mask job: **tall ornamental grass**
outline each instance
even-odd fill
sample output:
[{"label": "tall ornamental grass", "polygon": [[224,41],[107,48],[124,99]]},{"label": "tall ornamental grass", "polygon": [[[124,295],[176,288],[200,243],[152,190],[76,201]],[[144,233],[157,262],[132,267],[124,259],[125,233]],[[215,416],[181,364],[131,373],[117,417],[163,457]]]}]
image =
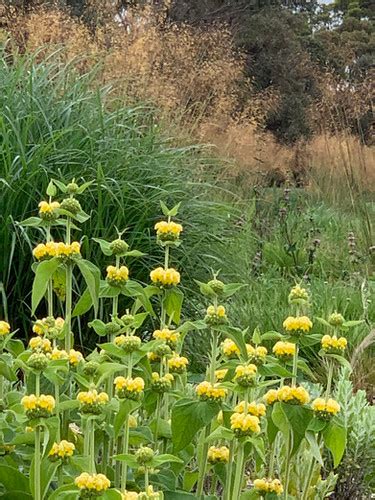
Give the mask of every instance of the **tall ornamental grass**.
[{"label": "tall ornamental grass", "polygon": [[[171,204],[181,200],[190,223],[186,229],[186,237],[189,243],[183,250],[178,249],[176,253],[180,266],[188,271],[194,269],[196,276],[209,267],[220,268],[221,248],[232,231],[230,221],[234,211],[225,203],[213,201],[227,198],[227,194],[214,187],[209,181],[211,165],[196,147],[180,147],[164,135],[151,108],[142,106],[125,107],[112,98],[111,87],[97,88],[95,69],[81,76],[73,68],[74,64],[60,65],[56,53],[40,63],[38,54],[10,59],[4,49],[0,59],[0,131],[1,137],[0,176],[2,191],[0,202],[0,244],[1,248],[0,281],[5,316],[17,318],[17,327],[25,326],[25,318],[29,316],[28,293],[33,277],[26,256],[39,237],[36,229],[21,226],[17,223],[30,216],[36,203],[46,189],[49,178],[57,178],[67,182],[74,178],[81,182],[89,179],[93,181],[84,196],[88,213],[94,210],[97,216],[83,224],[82,233],[105,239],[115,226],[120,231],[128,230],[130,245],[136,240],[138,249],[151,255],[149,233],[161,198]],[[89,244],[89,240],[82,235],[82,244],[89,257],[99,264],[102,259],[98,245]],[[145,256],[141,264],[135,261],[132,267],[133,277],[145,279],[144,269],[153,263],[152,257]],[[205,183],[199,183],[197,170],[204,174]],[[12,304],[7,305],[4,296],[13,296]]]}]

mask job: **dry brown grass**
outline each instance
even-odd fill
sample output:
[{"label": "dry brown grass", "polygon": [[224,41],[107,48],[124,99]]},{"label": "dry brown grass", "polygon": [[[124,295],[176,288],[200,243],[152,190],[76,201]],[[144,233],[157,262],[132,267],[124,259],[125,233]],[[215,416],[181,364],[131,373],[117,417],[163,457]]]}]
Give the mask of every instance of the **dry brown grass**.
[{"label": "dry brown grass", "polygon": [[58,55],[62,62],[76,60],[76,66],[80,71],[86,70],[97,62],[101,63],[101,83],[111,82],[118,96],[152,102],[169,115],[181,118],[182,115],[190,120],[199,120],[204,116],[218,117],[231,114],[238,103],[237,95],[239,87],[239,81],[243,79],[243,61],[240,55],[234,51],[229,32],[222,26],[215,28],[204,30],[183,25],[164,25],[148,10],[128,16],[128,22],[132,20],[130,29],[118,23],[107,21],[104,27],[91,32],[83,23],[78,22],[62,11],[54,10],[39,10],[24,16],[18,16],[18,21],[10,26],[10,33],[20,50],[34,52],[38,49],[40,58],[56,51],[56,47],[63,48]]},{"label": "dry brown grass", "polygon": [[[36,10],[26,14],[14,16],[8,26],[8,33],[12,41],[11,47],[23,52],[37,52],[40,59],[52,54],[64,64],[68,62],[81,73],[100,63],[97,83],[113,85],[115,96],[125,100],[150,102],[160,109],[162,119],[176,129],[203,142],[212,143],[218,155],[229,160],[222,176],[240,180],[245,187],[254,183],[281,184],[288,182],[295,184],[310,184],[313,189],[330,192],[337,183],[369,189],[375,189],[375,166],[374,149],[364,146],[354,137],[338,131],[346,126],[334,127],[341,118],[342,100],[347,97],[348,89],[339,89],[328,80],[321,105],[310,115],[317,124],[317,134],[310,142],[300,142],[291,147],[279,144],[272,135],[263,131],[264,114],[277,103],[277,94],[249,97],[244,105],[243,90],[251,96],[251,84],[243,78],[244,59],[233,47],[230,33],[223,25],[205,29],[167,23],[161,11],[146,10],[127,14],[125,21],[114,23],[112,15],[106,15],[95,31],[60,10]],[[361,102],[353,99],[353,113],[360,108]],[[110,12],[103,7],[102,12]]]}]

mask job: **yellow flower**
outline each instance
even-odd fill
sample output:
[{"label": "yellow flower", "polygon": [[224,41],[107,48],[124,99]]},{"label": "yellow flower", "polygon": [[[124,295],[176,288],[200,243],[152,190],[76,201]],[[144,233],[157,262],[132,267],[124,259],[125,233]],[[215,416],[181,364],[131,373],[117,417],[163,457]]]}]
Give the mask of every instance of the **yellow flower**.
[{"label": "yellow flower", "polygon": [[59,348],[55,347],[52,351],[50,355],[50,359],[53,360],[69,359],[68,358],[69,356],[65,350],[60,350]]},{"label": "yellow flower", "polygon": [[222,388],[217,384],[212,384],[207,381],[202,381],[196,388],[196,393],[200,399],[205,400],[218,401],[222,401],[225,397],[227,393],[226,389]]},{"label": "yellow flower", "polygon": [[98,415],[102,412],[102,408],[109,400],[108,394],[104,392],[98,393],[96,389],[85,392],[79,392],[77,396],[77,400],[79,401],[80,405],[80,409],[81,413]]},{"label": "yellow flower", "polygon": [[259,346],[255,347],[250,344],[246,344],[247,353],[250,361],[255,364],[259,365],[263,364],[266,358],[268,352],[266,348],[263,346]]},{"label": "yellow flower", "polygon": [[311,406],[313,410],[320,419],[328,420],[332,417],[336,415],[340,410],[340,406],[338,402],[331,398],[327,400],[323,398],[317,398],[312,402]]},{"label": "yellow flower", "polygon": [[225,307],[222,305],[215,306],[213,305],[209,305],[206,311],[205,321],[208,325],[213,326],[223,324],[227,322],[227,317]]},{"label": "yellow flower", "polygon": [[49,416],[53,411],[55,407],[55,402],[54,398],[50,395],[43,395],[37,396],[34,394],[24,396],[21,400],[21,403],[25,410],[28,418],[45,418]]},{"label": "yellow flower", "polygon": [[262,479],[258,479],[254,480],[254,488],[258,491],[262,493],[273,493],[277,495],[281,495],[284,491],[281,482],[277,479],[264,478]]},{"label": "yellow flower", "polygon": [[154,352],[149,352],[148,351],[147,356],[150,362],[155,362],[160,360],[160,356]]},{"label": "yellow flower", "polygon": [[302,288],[299,284],[294,287],[290,291],[288,299],[290,303],[295,303],[300,304],[304,303],[308,301],[309,297],[307,290],[304,288]]},{"label": "yellow flower", "polygon": [[304,332],[306,333],[310,331],[313,325],[310,319],[306,316],[300,316],[294,317],[290,316],[283,322],[283,326],[286,331],[291,334],[296,334],[298,335]]},{"label": "yellow flower", "polygon": [[103,474],[89,474],[85,472],[79,476],[75,479],[75,483],[77,487],[81,490],[86,490],[101,493],[107,490],[110,486],[110,482],[108,478]]},{"label": "yellow flower", "polygon": [[215,377],[216,381],[222,381],[224,379],[228,372],[228,369],[219,369],[215,371]]},{"label": "yellow flower", "polygon": [[10,333],[10,327],[9,323],[8,323],[4,321],[0,321],[0,336],[4,336]]},{"label": "yellow flower", "polygon": [[69,354],[69,362],[71,366],[76,366],[80,363],[79,362],[83,360],[83,356],[80,352],[73,349],[70,349]]},{"label": "yellow flower", "polygon": [[294,343],[290,342],[278,341],[273,347],[273,352],[276,356],[276,357],[280,359],[285,360],[292,358],[295,354],[296,350],[296,346]]},{"label": "yellow flower", "polygon": [[[247,413],[255,416],[258,417],[264,416],[266,412],[266,408],[264,404],[260,403],[258,404],[254,401],[247,404]],[[236,405],[234,409],[235,413],[244,413],[245,411],[245,405],[246,407],[245,401],[242,401]]]},{"label": "yellow flower", "polygon": [[121,286],[126,283],[129,277],[129,271],[127,267],[126,266],[122,266],[118,268],[114,266],[111,265],[106,268],[107,274],[106,278],[109,284],[113,286]]},{"label": "yellow flower", "polygon": [[230,452],[228,447],[224,446],[219,447],[211,446],[208,451],[207,457],[208,461],[211,464],[222,463],[227,463],[229,462],[229,458]]},{"label": "yellow flower", "polygon": [[47,248],[45,244],[39,243],[33,250],[33,255],[37,260],[41,260],[49,256],[49,253]]},{"label": "yellow flower", "polygon": [[230,358],[234,357],[239,356],[240,352],[240,350],[237,346],[235,342],[228,338],[226,338],[220,345],[222,353],[227,357]]},{"label": "yellow flower", "polygon": [[254,433],[259,433],[260,431],[259,418],[253,415],[242,413],[233,413],[230,419],[231,427],[237,437],[245,436]]},{"label": "yellow flower", "polygon": [[323,350],[327,352],[340,353],[340,354],[346,349],[347,345],[347,339],[344,337],[339,337],[338,339],[336,335],[331,336],[329,335],[324,335],[321,340],[321,343]]},{"label": "yellow flower", "polygon": [[168,366],[171,372],[178,373],[182,373],[187,370],[186,369],[186,368],[189,363],[188,359],[187,358],[183,356],[176,355],[174,356],[168,360]]},{"label": "yellow flower", "polygon": [[60,207],[60,203],[56,202],[57,201],[51,202],[41,201],[38,206],[39,208],[39,213],[42,214],[51,214],[57,209]]},{"label": "yellow flower", "polygon": [[161,330],[155,330],[153,333],[153,338],[157,340],[162,340],[164,341],[172,348],[176,346],[180,338],[180,333],[173,330],[167,329],[169,328],[165,328]]},{"label": "yellow flower", "polygon": [[240,365],[236,367],[234,379],[239,385],[244,387],[248,387],[254,384],[256,380],[257,368],[255,364],[249,364],[247,365]]},{"label": "yellow flower", "polygon": [[282,402],[293,404],[298,404],[303,405],[308,403],[310,399],[308,392],[302,386],[296,387],[291,387],[285,385],[278,390],[278,400]]},{"label": "yellow flower", "polygon": [[264,400],[266,404],[271,405],[278,401],[278,390],[274,389],[270,389],[263,397],[263,401]]},{"label": "yellow flower", "polygon": [[122,376],[117,376],[114,380],[115,387],[117,396],[121,398],[125,398],[134,400],[138,400],[142,394],[145,386],[145,383],[143,379],[139,377],[134,378],[128,377],[126,378]]},{"label": "yellow flower", "polygon": [[177,286],[180,282],[180,273],[173,268],[164,269],[161,266],[150,272],[150,277],[152,282],[160,286]]},{"label": "yellow flower", "polygon": [[26,411],[35,409],[37,407],[37,403],[38,399],[34,394],[30,394],[32,395],[25,396],[21,399],[21,403]]},{"label": "yellow flower", "polygon": [[63,440],[58,443],[54,442],[50,451],[48,455],[50,459],[66,459],[72,456],[74,452],[75,448],[74,444],[65,440]]},{"label": "yellow flower", "polygon": [[158,239],[162,241],[174,241],[178,239],[183,229],[182,225],[171,221],[169,222],[165,221],[161,221],[156,223],[154,227],[157,233]]},{"label": "yellow flower", "polygon": [[39,337],[34,337],[30,339],[29,344],[29,348],[34,351],[40,351],[46,353],[51,352],[52,348],[51,343],[49,339],[38,336]]}]

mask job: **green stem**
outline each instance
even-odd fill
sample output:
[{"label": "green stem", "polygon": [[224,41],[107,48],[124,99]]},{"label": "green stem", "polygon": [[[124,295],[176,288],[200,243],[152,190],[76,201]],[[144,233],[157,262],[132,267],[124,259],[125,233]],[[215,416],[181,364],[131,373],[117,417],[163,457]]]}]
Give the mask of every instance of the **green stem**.
[{"label": "green stem", "polygon": [[[66,330],[65,341],[65,350],[69,353],[71,346],[71,325],[72,303],[72,264],[68,261],[66,265],[66,290],[65,313]],[[71,240],[71,218],[67,216],[66,225],[66,234],[65,243],[70,246]]]},{"label": "green stem", "polygon": [[293,369],[292,374],[293,372],[292,379],[292,386],[294,387],[296,386],[298,369],[298,357],[299,347],[297,343],[296,342],[296,347],[293,360]]},{"label": "green stem", "polygon": [[242,442],[239,442],[238,445],[237,455],[236,468],[234,483],[233,492],[233,499],[239,499],[241,490],[242,482],[242,474],[244,458],[244,446]]},{"label": "green stem", "polygon": [[56,415],[58,422],[56,438],[59,442],[61,438],[61,422],[59,409],[60,389],[58,383],[55,383],[54,385],[55,401]]},{"label": "green stem", "polygon": [[[120,461],[116,461],[115,466],[115,480],[114,478],[115,487],[118,488],[120,487],[121,477],[122,463],[121,465]],[[117,439],[116,446],[116,453],[120,453],[118,452],[122,449],[123,437],[123,436],[119,436]]]},{"label": "green stem", "polygon": [[145,489],[147,492],[147,490],[149,486],[149,471],[147,465],[145,468],[144,478],[145,480]]},{"label": "green stem", "polygon": [[[123,445],[123,453],[126,454],[128,453],[129,439],[129,414],[126,418],[124,425],[125,426],[124,430]],[[121,491],[124,492],[126,491],[127,479],[127,465],[125,461],[124,460],[121,464]]]},{"label": "green stem", "polygon": [[284,496],[285,500],[289,499],[288,498],[289,479],[290,475],[291,456],[292,440],[292,436],[291,431],[289,431],[287,440],[286,453],[286,465],[285,470],[284,491]]},{"label": "green stem", "polygon": [[35,378],[35,394],[38,398],[40,395],[40,372],[37,372]]},{"label": "green stem", "polygon": [[234,447],[234,442],[233,440],[230,444],[230,449],[229,460],[227,465],[226,482],[224,492],[224,500],[231,500],[231,487],[233,459]]},{"label": "green stem", "polygon": [[95,467],[95,422],[92,418],[90,421],[89,434],[89,446],[90,466],[90,473],[95,473],[96,468]]},{"label": "green stem", "polygon": [[276,444],[276,440],[277,436],[276,436],[272,444],[270,451],[270,455],[269,472],[268,476],[271,478],[272,478],[274,469],[275,460]]},{"label": "green stem", "polygon": [[307,475],[303,490],[302,497],[301,495],[301,500],[308,500],[308,494],[312,477],[314,470],[314,457],[311,457],[308,471],[308,475]]},{"label": "green stem", "polygon": [[199,467],[199,472],[197,488],[197,497],[200,498],[203,493],[204,483],[207,465],[208,443],[205,442],[209,434],[211,426],[207,425],[201,434],[199,446],[201,451]]},{"label": "green stem", "polygon": [[161,409],[162,395],[158,394],[157,396],[157,400],[155,416],[155,421],[156,419],[155,426],[155,431],[154,435],[155,445],[155,449],[157,449],[158,445],[158,438],[159,424]]},{"label": "green stem", "polygon": [[[52,279],[49,279],[48,283],[47,292],[48,313],[48,316],[51,317],[53,316],[53,288]],[[50,226],[47,226],[46,231],[46,241],[49,242],[51,241],[51,235]]]},{"label": "green stem", "polygon": [[85,458],[89,458],[90,438],[90,434],[89,429],[90,431],[89,424],[90,426],[89,421],[88,419],[82,419],[82,427],[84,430],[83,454]]},{"label": "green stem", "polygon": [[107,475],[107,467],[109,460],[109,443],[108,439],[104,439],[103,445],[102,456],[102,464],[101,469],[103,474]]},{"label": "green stem", "polygon": [[327,385],[325,395],[325,396],[326,403],[330,395],[331,391],[333,374],[333,369],[334,367],[333,360],[329,360],[328,372],[327,381]]},{"label": "green stem", "polygon": [[69,353],[71,347],[71,326],[72,304],[72,265],[70,261],[66,265],[66,290],[65,313],[65,321],[66,325],[65,342],[65,350]]},{"label": "green stem", "polygon": [[35,431],[35,441],[34,462],[34,466],[35,470],[34,474],[34,486],[35,500],[42,500],[41,493],[41,430],[39,425],[37,425]]},{"label": "green stem", "polygon": [[57,475],[58,473],[58,487],[62,486],[64,481],[63,476],[63,465],[61,464],[58,468]]},{"label": "green stem", "polygon": [[209,374],[209,380],[212,384],[215,383],[215,375],[216,363],[218,347],[218,332],[214,330],[212,330],[212,337],[211,356],[211,360]]},{"label": "green stem", "polygon": [[168,269],[169,263],[169,257],[170,249],[168,245],[165,248],[164,264],[164,268],[167,269]]}]

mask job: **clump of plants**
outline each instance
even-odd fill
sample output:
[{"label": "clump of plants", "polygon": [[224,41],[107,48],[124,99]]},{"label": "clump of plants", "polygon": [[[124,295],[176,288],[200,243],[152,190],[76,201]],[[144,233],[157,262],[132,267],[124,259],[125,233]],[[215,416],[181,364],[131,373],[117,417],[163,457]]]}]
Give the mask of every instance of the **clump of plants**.
[{"label": "clump of plants", "polygon": [[[184,295],[179,286],[182,279],[172,251],[183,243],[183,226],[177,220],[180,205],[169,208],[161,202],[163,216],[155,225],[156,241],[163,251],[164,259],[149,273],[149,284],[143,285],[132,279],[130,260],[144,255],[129,246],[122,233],[113,228],[114,240],[94,239],[108,260],[107,270],[100,270],[82,255],[79,225],[90,217],[83,211],[84,193],[90,183],[79,185],[74,181],[66,185],[54,179],[48,186],[46,199],[40,202],[38,215],[22,223],[37,228],[43,237],[33,251],[35,276],[31,298],[31,313],[36,316],[41,302],[46,302],[48,317],[33,320],[33,334],[26,348],[13,331],[8,321],[0,321],[0,397],[1,403],[0,426],[0,483],[4,494],[40,500],[90,498],[123,499],[221,498],[225,500],[260,498],[324,498],[334,490],[336,479],[335,472],[345,452],[347,425],[341,417],[340,404],[333,397],[333,387],[338,366],[345,365],[346,332],[357,322],[348,322],[336,311],[327,319],[311,317],[309,291],[297,284],[289,293],[290,316],[285,319],[281,331],[242,330],[233,323],[230,312],[230,298],[245,285],[237,283],[224,283],[216,273],[208,282],[198,282],[206,312],[199,320],[189,321],[182,316]],[[184,338],[199,331],[211,339],[204,376],[189,373],[189,361],[184,352]],[[88,326],[97,338],[97,347],[86,356],[75,349],[77,332],[73,331],[71,319],[92,308],[96,317]],[[315,344],[321,344],[320,357],[326,369],[325,388],[313,384],[314,376],[304,357],[305,350]],[[73,284],[80,272],[85,287],[80,296],[73,295]],[[61,242],[54,239],[55,230],[63,228],[65,237]],[[103,309],[110,306],[110,321],[103,322]],[[146,335],[147,324],[158,325],[150,335]]]}]

